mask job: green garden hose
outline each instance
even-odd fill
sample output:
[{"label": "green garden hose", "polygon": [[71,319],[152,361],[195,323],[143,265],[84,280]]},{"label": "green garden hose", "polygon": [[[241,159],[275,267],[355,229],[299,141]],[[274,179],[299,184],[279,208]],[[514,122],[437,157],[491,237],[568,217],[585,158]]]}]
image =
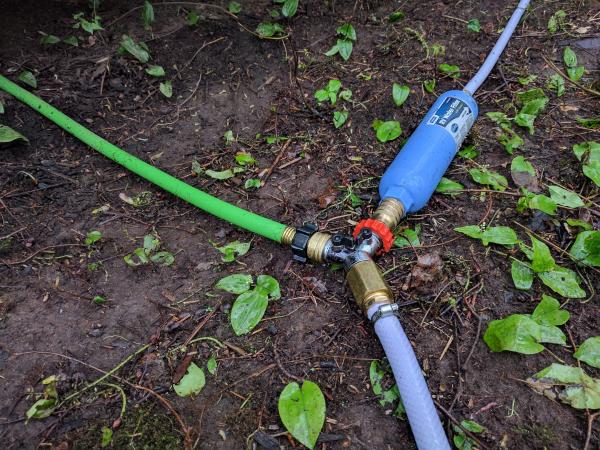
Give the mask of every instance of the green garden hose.
[{"label": "green garden hose", "polygon": [[97,151],[130,171],[204,211],[239,227],[275,241],[287,243],[293,235],[293,229],[283,224],[248,211],[228,203],[197,189],[128,153],[92,132],[38,97],[0,75],[0,88],[37,111],[72,135]]}]

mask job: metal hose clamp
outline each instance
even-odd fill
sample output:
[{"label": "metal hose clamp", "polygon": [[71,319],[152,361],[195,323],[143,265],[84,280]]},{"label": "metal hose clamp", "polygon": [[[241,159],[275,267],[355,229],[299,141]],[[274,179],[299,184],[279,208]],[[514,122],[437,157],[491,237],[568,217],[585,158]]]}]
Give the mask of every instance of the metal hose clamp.
[{"label": "metal hose clamp", "polygon": [[370,320],[374,324],[380,319],[385,317],[392,316],[398,316],[399,305],[396,303],[392,303],[390,304],[384,304],[378,307],[377,311],[373,314]]}]

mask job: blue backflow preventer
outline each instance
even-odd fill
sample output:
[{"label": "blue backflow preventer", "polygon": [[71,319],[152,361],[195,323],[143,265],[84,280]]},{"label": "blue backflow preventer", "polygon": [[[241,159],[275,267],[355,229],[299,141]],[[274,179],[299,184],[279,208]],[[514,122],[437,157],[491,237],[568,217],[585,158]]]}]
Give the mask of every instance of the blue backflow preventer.
[{"label": "blue backflow preventer", "polygon": [[427,203],[463,142],[478,115],[478,108],[473,96],[492,70],[506,46],[529,4],[530,0],[521,0],[490,53],[478,71],[466,85],[462,91],[456,90],[448,91],[439,97],[383,175],[379,187],[380,199],[393,198],[403,203],[405,214],[416,212]]},{"label": "blue backflow preventer", "polygon": [[464,91],[453,90],[440,95],[423,120],[405,143],[402,149],[388,168],[380,181],[379,189],[380,199],[393,198],[398,200],[404,205],[405,213],[412,213],[422,208],[428,201],[471,128],[478,114],[478,107],[472,96]]}]

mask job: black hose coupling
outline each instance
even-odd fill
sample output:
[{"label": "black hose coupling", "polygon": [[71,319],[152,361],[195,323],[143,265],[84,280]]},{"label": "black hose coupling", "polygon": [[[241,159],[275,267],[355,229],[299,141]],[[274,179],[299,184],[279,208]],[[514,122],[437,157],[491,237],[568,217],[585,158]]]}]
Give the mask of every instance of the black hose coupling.
[{"label": "black hose coupling", "polygon": [[307,255],[307,249],[310,238],[319,230],[316,224],[308,222],[305,222],[302,227],[297,228],[296,232],[291,245],[293,256],[293,260],[298,261],[296,262],[306,263],[308,258]]}]

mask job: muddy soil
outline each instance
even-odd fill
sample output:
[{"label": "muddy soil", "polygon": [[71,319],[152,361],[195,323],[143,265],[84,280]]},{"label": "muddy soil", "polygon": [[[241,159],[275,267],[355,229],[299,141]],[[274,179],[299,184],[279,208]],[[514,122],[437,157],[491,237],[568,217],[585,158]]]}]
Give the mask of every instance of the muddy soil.
[{"label": "muddy soil", "polygon": [[[0,120],[30,140],[0,147],[0,379],[0,447],[7,449],[54,448],[101,448],[103,426],[113,429],[111,448],[171,449],[184,447],[184,424],[196,449],[298,448],[278,418],[277,402],[280,391],[290,381],[308,379],[319,384],[327,400],[327,416],[319,449],[415,449],[407,420],[393,416],[394,405],[381,405],[368,380],[370,363],[385,357],[370,326],[353,303],[341,270],[291,263],[288,249],[222,222],[165,193],[99,155],[21,103],[0,92],[5,111]],[[38,79],[33,92],[100,135],[142,159],[218,197],[287,224],[298,225],[311,220],[327,231],[348,231],[377,205],[377,180],[436,97],[422,88],[424,80],[436,80],[435,94],[463,85],[485,57],[514,4],[495,0],[461,2],[301,1],[296,18],[280,19],[286,38],[261,40],[250,31],[281,6],[267,1],[243,2],[237,21],[218,7],[200,7],[195,27],[185,21],[191,5],[156,5],[152,29],[143,28],[137,2],[103,0],[97,10],[104,28],[92,35],[72,27],[74,13],[92,13],[88,2],[0,0],[0,73],[14,80],[26,69]],[[510,257],[502,247],[488,248],[453,231],[454,227],[480,223],[512,226],[525,241],[525,227],[564,250],[575,238],[563,227],[566,218],[580,218],[599,228],[598,191],[584,175],[570,147],[585,140],[600,140],[600,132],[575,120],[600,116],[598,97],[570,84],[562,98],[546,90],[551,102],[535,123],[535,134],[519,133],[525,138],[524,154],[544,177],[587,196],[590,207],[561,211],[554,217],[515,210],[517,196],[478,191],[467,170],[482,164],[510,178],[510,157],[497,141],[495,126],[483,113],[501,110],[513,101],[515,92],[544,84],[553,72],[544,57],[561,67],[563,47],[571,45],[588,71],[580,83],[598,90],[600,49],[579,41],[600,37],[600,4],[596,1],[534,2],[497,68],[477,96],[482,114],[466,143],[481,152],[474,161],[458,157],[446,175],[472,191],[454,196],[435,195],[425,209],[405,220],[403,227],[420,227],[420,247],[396,248],[378,260],[398,301],[407,305],[400,312],[450,436],[453,422],[472,418],[487,430],[477,436],[481,448],[544,449],[599,448],[599,422],[587,427],[590,414],[536,394],[522,381],[557,360],[574,365],[573,345],[599,333],[598,270],[578,268],[588,298],[566,301],[568,344],[533,356],[491,352],[481,338],[489,321],[515,313],[530,313],[547,289],[537,280],[529,291],[516,290],[510,276]],[[219,278],[235,273],[270,274],[280,282],[282,299],[270,302],[264,320],[249,335],[235,336],[228,319],[234,297],[214,287]],[[348,123],[336,130],[331,121],[333,108],[315,103],[314,93],[334,77],[352,92]],[[163,66],[172,82],[174,96],[166,98],[144,64],[118,51],[123,33],[147,44],[153,64]],[[171,388],[191,361],[204,368],[212,355],[219,365],[197,397],[179,398]],[[140,245],[147,234],[154,234],[175,259],[171,266],[149,264],[129,268],[122,258]],[[24,419],[50,375],[56,375],[59,399],[71,398],[43,420]],[[346,21],[354,25],[358,37],[349,61],[323,55],[335,42],[335,29]],[[218,171],[236,167],[235,154],[249,151],[258,163],[224,182],[196,172],[198,167]],[[432,281],[421,284],[409,276],[419,257],[439,255],[442,265]],[[400,121],[403,132],[398,140],[381,145],[370,126],[375,119]],[[250,252],[227,264],[215,247],[237,240],[251,243]],[[568,30],[549,35],[548,18],[560,8],[567,12]],[[409,85],[412,91],[403,107],[393,105],[391,82]],[[79,46],[40,44],[41,32],[62,38],[78,36]],[[436,68],[443,61],[461,67],[459,79],[442,76]],[[429,44],[444,44],[446,56],[428,57],[418,34]],[[83,241],[90,230],[99,230],[103,238],[89,247]],[[245,181],[262,173],[263,187],[244,189]],[[553,248],[557,263],[575,269],[574,263]],[[469,32],[466,21],[478,18],[482,31]],[[400,9],[405,18],[392,24],[387,17]],[[531,74],[539,77],[525,88],[518,80]],[[84,388],[114,368],[114,376]],[[139,206],[127,203],[146,191]]]}]

